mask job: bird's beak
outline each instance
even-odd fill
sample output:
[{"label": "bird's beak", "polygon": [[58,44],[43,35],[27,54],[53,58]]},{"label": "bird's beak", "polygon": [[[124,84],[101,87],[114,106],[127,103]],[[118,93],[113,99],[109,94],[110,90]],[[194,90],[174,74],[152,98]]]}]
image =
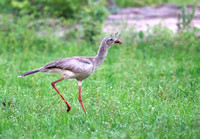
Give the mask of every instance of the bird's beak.
[{"label": "bird's beak", "polygon": [[119,40],[115,40],[114,43],[118,43],[121,44],[123,43]]}]

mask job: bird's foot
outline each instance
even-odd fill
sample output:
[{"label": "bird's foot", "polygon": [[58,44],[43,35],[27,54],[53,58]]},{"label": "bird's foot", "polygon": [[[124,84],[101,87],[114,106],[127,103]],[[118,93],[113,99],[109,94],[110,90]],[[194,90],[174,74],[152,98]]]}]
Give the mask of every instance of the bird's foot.
[{"label": "bird's foot", "polygon": [[68,113],[71,109],[71,107],[68,107],[67,111]]}]

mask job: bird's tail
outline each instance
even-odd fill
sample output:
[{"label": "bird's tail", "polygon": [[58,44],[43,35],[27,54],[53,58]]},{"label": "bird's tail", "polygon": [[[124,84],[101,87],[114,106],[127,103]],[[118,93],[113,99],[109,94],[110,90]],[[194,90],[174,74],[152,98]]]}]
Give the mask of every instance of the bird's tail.
[{"label": "bird's tail", "polygon": [[31,70],[33,71],[26,72],[18,76],[18,77],[22,77],[26,76],[30,74],[36,73],[42,70],[42,68],[38,68],[40,69]]}]

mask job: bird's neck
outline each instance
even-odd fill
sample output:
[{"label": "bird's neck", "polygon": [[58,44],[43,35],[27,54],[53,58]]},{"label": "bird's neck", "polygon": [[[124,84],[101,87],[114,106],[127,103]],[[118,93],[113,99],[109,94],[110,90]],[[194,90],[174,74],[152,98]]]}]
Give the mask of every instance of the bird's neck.
[{"label": "bird's neck", "polygon": [[97,67],[101,65],[107,55],[108,51],[108,48],[106,44],[104,43],[103,42],[100,46],[100,47],[97,54],[95,58],[95,63]]}]

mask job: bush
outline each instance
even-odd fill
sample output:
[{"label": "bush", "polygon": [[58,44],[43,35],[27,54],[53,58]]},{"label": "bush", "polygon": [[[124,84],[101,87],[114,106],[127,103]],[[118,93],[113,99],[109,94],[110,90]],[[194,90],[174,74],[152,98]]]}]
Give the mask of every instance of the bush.
[{"label": "bush", "polygon": [[85,6],[84,6],[81,14],[80,17],[81,24],[82,24],[84,29],[85,39],[90,42],[93,42],[95,38],[96,35],[100,34],[101,30],[101,26],[103,22],[106,18],[108,14],[108,12],[106,8],[104,6],[105,3],[93,2],[87,2],[89,3]]},{"label": "bush", "polygon": [[31,15],[39,16],[43,15],[45,16],[47,15],[59,17],[71,18],[78,13],[80,13],[81,9],[82,6],[86,4],[86,0],[72,0],[74,1],[68,0],[10,0],[6,1],[2,1],[1,4],[3,6],[1,6],[4,10],[5,11],[11,11],[20,16],[28,14]]},{"label": "bush", "polygon": [[32,15],[30,16],[32,17],[41,18],[50,17],[69,19],[72,19],[78,23],[80,22],[83,27],[84,37],[85,39],[89,41],[93,41],[95,36],[101,33],[101,26],[103,22],[106,18],[108,13],[106,8],[105,7],[106,3],[105,1],[79,0],[72,0],[74,1],[68,0],[10,0],[0,1],[1,11],[7,12],[11,12],[18,16]]}]

